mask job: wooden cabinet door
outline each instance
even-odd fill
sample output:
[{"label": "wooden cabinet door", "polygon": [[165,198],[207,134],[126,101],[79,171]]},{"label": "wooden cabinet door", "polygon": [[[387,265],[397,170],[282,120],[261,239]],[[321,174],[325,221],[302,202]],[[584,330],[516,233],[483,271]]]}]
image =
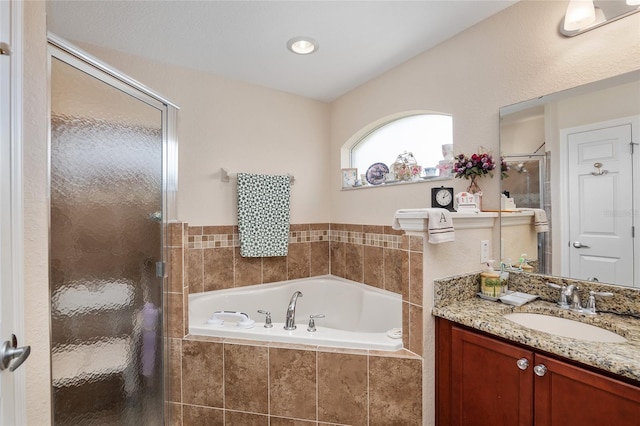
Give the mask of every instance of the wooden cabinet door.
[{"label": "wooden cabinet door", "polygon": [[[451,387],[451,417],[452,425],[501,426],[532,425],[533,413],[533,353],[528,350],[470,332],[454,326],[452,330]],[[517,361],[524,358],[529,365],[525,370],[519,369]]]},{"label": "wooden cabinet door", "polygon": [[623,426],[640,424],[640,389],[625,383],[555,359],[535,354],[535,365],[544,365],[547,369],[543,376],[535,376],[534,382],[535,392],[535,408],[534,417],[536,426],[572,426],[595,425]]}]

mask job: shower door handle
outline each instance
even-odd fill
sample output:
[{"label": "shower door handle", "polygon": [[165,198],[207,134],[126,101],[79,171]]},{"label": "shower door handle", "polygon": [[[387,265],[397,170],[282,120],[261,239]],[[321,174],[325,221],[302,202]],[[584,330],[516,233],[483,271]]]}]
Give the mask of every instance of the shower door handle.
[{"label": "shower door handle", "polygon": [[[11,341],[8,340],[4,342],[0,348],[0,370],[4,370],[8,367],[10,372],[14,371],[29,357],[31,349],[30,346],[17,347],[17,339],[15,335],[12,335]],[[15,359],[15,362],[10,362]]]}]

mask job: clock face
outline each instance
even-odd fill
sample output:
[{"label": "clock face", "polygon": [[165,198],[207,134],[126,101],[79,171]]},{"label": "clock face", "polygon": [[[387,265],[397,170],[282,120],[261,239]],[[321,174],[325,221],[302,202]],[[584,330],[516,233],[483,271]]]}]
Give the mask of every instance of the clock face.
[{"label": "clock face", "polygon": [[446,206],[451,203],[452,199],[452,196],[450,192],[446,190],[442,189],[436,193],[436,197],[435,197],[438,204],[442,206]]},{"label": "clock face", "polygon": [[444,208],[450,211],[455,211],[453,207],[453,187],[445,187],[443,186],[439,188],[431,188],[431,203],[432,207],[437,208]]}]

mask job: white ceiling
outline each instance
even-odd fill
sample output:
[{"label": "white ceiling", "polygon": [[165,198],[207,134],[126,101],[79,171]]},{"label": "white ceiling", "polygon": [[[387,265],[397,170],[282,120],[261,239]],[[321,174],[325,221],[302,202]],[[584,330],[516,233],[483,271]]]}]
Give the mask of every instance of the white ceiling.
[{"label": "white ceiling", "polygon": [[[243,1],[131,0],[127,1],[107,0],[49,0],[48,5],[48,27],[51,32],[70,41],[84,42],[157,60],[210,72],[227,77],[323,101],[330,101],[511,5],[518,0],[467,0],[317,1],[313,0],[281,1],[265,0]],[[294,55],[286,49],[286,42],[294,36],[311,36],[319,42],[320,48],[316,53],[306,56]]]}]

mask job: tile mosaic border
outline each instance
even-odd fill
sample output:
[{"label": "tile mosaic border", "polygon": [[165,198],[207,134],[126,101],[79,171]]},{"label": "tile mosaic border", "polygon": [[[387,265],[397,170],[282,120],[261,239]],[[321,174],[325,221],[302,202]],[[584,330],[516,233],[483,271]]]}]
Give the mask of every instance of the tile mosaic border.
[{"label": "tile mosaic border", "polygon": [[[302,225],[293,226],[289,233],[289,244],[327,241],[397,249],[403,249],[403,235],[385,233],[383,228],[379,230],[383,232],[365,232],[357,230],[331,229],[331,225],[327,224],[325,229],[315,229],[303,230],[297,229]],[[190,226],[188,231],[186,248],[195,249],[239,247],[239,235],[235,226],[231,227],[227,226],[214,227]],[[233,228],[231,233],[229,228]]]}]

